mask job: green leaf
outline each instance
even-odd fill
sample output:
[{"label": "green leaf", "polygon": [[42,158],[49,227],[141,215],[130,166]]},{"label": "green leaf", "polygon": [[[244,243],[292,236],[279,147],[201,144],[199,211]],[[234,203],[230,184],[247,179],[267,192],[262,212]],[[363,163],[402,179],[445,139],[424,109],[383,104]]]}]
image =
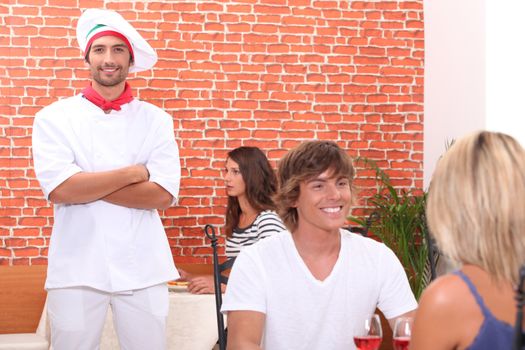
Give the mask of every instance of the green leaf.
[{"label": "green leaf", "polygon": [[[421,293],[428,283],[429,265],[425,230],[427,229],[424,220],[425,216],[426,192],[419,195],[414,195],[413,189],[403,189],[399,190],[394,187],[387,173],[380,168],[375,161],[363,157],[356,158],[356,163],[374,170],[378,184],[377,191],[370,200],[372,207],[369,211],[379,213],[379,220],[373,222],[370,228],[371,233],[379,238],[389,247],[393,250],[400,260],[407,274],[414,295],[419,299]],[[364,227],[367,219],[351,216],[350,220]]]}]

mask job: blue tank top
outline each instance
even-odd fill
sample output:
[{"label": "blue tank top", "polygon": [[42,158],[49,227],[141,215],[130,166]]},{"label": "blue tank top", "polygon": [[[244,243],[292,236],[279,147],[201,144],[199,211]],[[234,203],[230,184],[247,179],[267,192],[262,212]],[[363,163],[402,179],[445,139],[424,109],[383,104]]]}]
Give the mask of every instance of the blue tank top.
[{"label": "blue tank top", "polygon": [[480,308],[484,317],[484,319],[477,335],[474,340],[467,349],[470,350],[479,350],[512,349],[513,347],[514,335],[514,327],[507,323],[495,318],[491,312],[485,305],[482,298],[471,280],[461,271],[456,271],[455,274],[462,278],[465,283],[466,283]]}]

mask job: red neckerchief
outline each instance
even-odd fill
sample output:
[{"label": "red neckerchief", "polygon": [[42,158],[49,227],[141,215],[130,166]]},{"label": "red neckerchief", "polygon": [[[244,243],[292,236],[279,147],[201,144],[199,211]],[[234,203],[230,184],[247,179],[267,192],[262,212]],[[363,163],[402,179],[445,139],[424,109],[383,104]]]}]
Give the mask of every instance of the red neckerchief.
[{"label": "red neckerchief", "polygon": [[131,102],[133,99],[133,97],[130,85],[126,81],[125,88],[121,95],[116,99],[112,101],[107,101],[90,85],[83,89],[82,92],[85,98],[103,110],[106,111],[113,109],[118,111],[121,110],[121,105]]}]

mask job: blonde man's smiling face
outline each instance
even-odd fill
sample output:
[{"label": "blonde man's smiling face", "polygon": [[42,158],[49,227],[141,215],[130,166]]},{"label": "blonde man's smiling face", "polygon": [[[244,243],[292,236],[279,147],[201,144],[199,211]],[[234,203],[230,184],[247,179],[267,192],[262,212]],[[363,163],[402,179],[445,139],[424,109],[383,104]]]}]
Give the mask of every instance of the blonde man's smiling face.
[{"label": "blonde man's smiling face", "polygon": [[344,226],[350,210],[351,202],[351,192],[350,181],[347,177],[334,176],[333,171],[330,169],[313,178],[301,183],[300,188],[300,193],[295,205],[298,213],[298,230],[319,230],[327,232],[338,232],[339,228]]}]

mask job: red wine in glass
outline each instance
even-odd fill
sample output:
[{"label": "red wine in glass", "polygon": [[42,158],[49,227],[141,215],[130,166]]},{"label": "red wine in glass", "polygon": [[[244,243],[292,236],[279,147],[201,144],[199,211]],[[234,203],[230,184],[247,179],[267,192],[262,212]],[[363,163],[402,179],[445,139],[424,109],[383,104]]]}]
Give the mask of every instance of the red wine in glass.
[{"label": "red wine in glass", "polygon": [[379,336],[355,336],[354,338],[354,342],[358,350],[378,350],[382,340],[383,339]]},{"label": "red wine in glass", "polygon": [[408,350],[410,341],[413,324],[413,319],[410,317],[403,317],[396,319],[393,335],[393,346],[395,350]]},{"label": "red wine in glass", "polygon": [[394,338],[393,341],[394,350],[408,350],[410,341],[410,338],[408,337],[396,337],[398,338]]},{"label": "red wine in glass", "polygon": [[354,330],[354,342],[358,350],[378,350],[382,340],[382,335],[381,322],[378,314],[373,314],[367,316],[359,322]]}]

